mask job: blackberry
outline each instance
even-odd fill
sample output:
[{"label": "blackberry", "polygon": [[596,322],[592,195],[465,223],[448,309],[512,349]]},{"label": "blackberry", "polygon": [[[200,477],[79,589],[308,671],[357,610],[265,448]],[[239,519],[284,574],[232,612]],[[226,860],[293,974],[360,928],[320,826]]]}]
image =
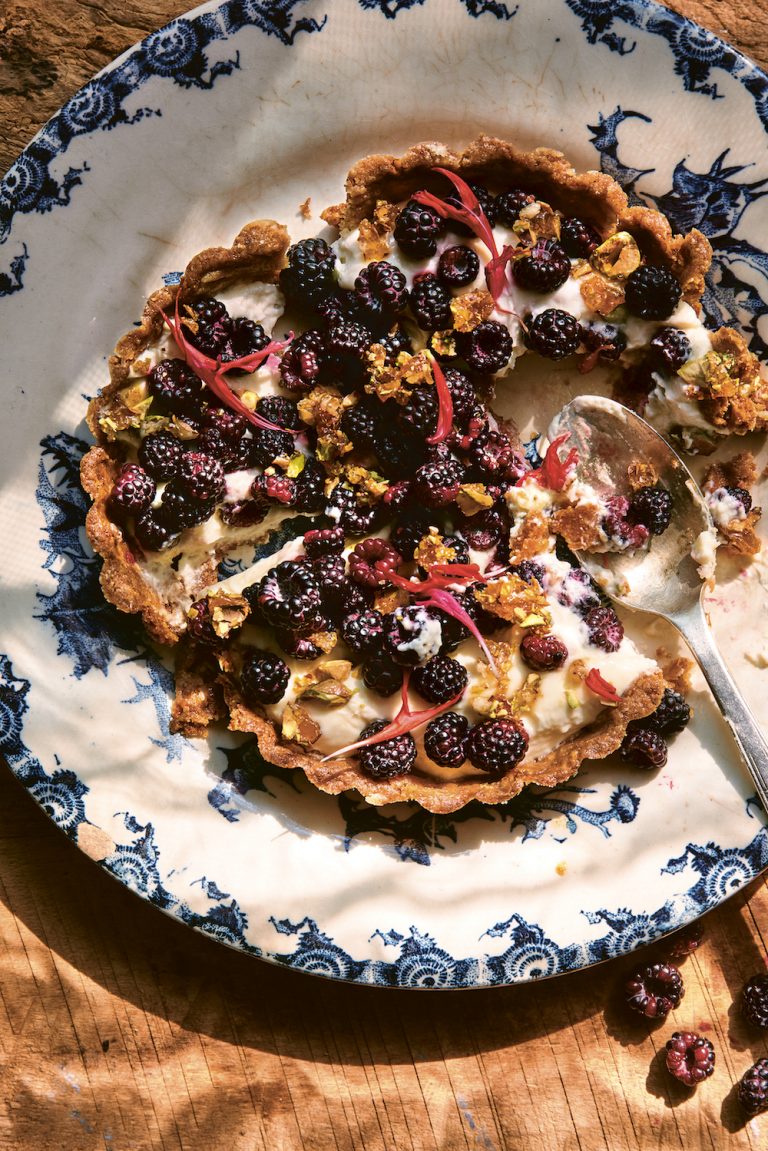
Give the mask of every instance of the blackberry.
[{"label": "blackberry", "polygon": [[464,467],[456,458],[448,457],[423,464],[415,473],[414,482],[414,497],[429,508],[439,508],[447,506],[455,500],[464,478]]},{"label": "blackberry", "polygon": [[751,495],[747,489],[741,487],[729,486],[723,489],[725,493],[733,499],[738,500],[742,505],[744,509],[745,515],[748,515],[752,507],[752,499]]},{"label": "blackberry", "polygon": [[394,612],[384,618],[384,653],[401,666],[413,667],[439,653],[442,642],[442,630],[439,617],[433,609],[419,605],[410,605],[396,608]]},{"label": "blackberry", "polygon": [[474,413],[477,405],[475,386],[466,374],[456,369],[448,369],[444,373],[446,383],[451,396],[454,422],[459,428],[465,428],[468,421]]},{"label": "blackberry", "polygon": [[473,766],[494,776],[499,776],[516,767],[523,758],[528,748],[528,735],[521,722],[512,717],[483,720],[472,728],[467,738],[466,749],[467,757]]},{"label": "blackberry", "polygon": [[625,303],[631,314],[647,320],[663,320],[668,318],[678,306],[682,293],[678,282],[671,272],[661,266],[649,265],[642,265],[628,276],[625,287]]},{"label": "blackberry", "polygon": [[536,196],[519,188],[513,188],[505,191],[496,196],[494,203],[495,222],[511,229],[519,218],[520,211],[528,204],[535,202]]},{"label": "blackberry", "polygon": [[595,358],[609,362],[614,362],[619,359],[626,349],[627,343],[626,336],[618,326],[602,321],[596,321],[581,327],[581,340],[587,351],[593,353],[593,357],[587,357],[591,364]]},{"label": "blackberry", "polygon": [[195,450],[215,459],[221,463],[226,473],[251,467],[250,451],[251,439],[245,436],[241,439],[234,442],[226,439],[216,427],[208,427],[202,431],[195,444]]},{"label": "blackberry", "polygon": [[179,539],[179,533],[163,522],[153,510],[149,509],[138,516],[134,524],[134,536],[141,548],[147,551],[160,551],[173,544]]},{"label": "blackberry", "polygon": [[288,299],[300,305],[315,305],[331,292],[335,286],[334,269],[336,257],[325,241],[319,238],[311,238],[300,241],[289,248],[287,254],[288,266],[281,270],[279,279],[280,287]]},{"label": "blackberry", "polygon": [[170,479],[178,473],[183,455],[183,449],[179,440],[168,431],[160,431],[146,436],[142,441],[138,450],[138,461],[142,468],[156,481],[162,481]]},{"label": "blackberry", "polygon": [[511,571],[516,574],[527,583],[531,583],[535,579],[543,588],[545,577],[545,570],[543,566],[535,561],[531,560],[524,560],[517,564],[512,566]]},{"label": "blackberry", "polygon": [[371,319],[370,313],[366,314],[356,293],[348,289],[336,288],[332,293],[318,303],[315,309],[327,331],[341,322],[352,321],[358,322],[366,318]]},{"label": "blackberry", "polygon": [[464,715],[454,712],[447,712],[428,722],[424,734],[424,750],[428,757],[439,766],[458,768],[466,761],[466,742],[470,726],[469,721]]},{"label": "blackberry", "polygon": [[564,250],[569,257],[577,259],[584,259],[588,258],[601,241],[599,233],[589,224],[576,217],[566,217],[561,220],[560,235],[560,242]]},{"label": "blackberry", "polygon": [[309,329],[293,340],[283,355],[280,364],[280,375],[283,386],[289,391],[301,393],[309,392],[319,383],[325,360],[325,343],[323,334],[315,329]]},{"label": "blackberry", "polygon": [[693,923],[670,937],[667,941],[667,953],[670,958],[680,961],[697,950],[703,940],[704,930],[701,923]]},{"label": "blackberry", "polygon": [[[474,182],[468,182],[468,186],[477,198],[481,210],[490,224],[493,225],[495,221],[495,202],[494,198],[485,187]],[[446,223],[452,233],[462,236],[470,236],[474,234],[472,229],[461,221],[451,220]],[[450,190],[445,194],[444,200],[457,208],[463,207],[462,201],[457,190],[452,184]]]},{"label": "blackberry", "polygon": [[265,498],[288,507],[296,507],[298,499],[298,487],[296,479],[277,473],[269,474],[265,473],[254,478],[250,490],[251,496],[255,499]]},{"label": "blackberry", "polygon": [[191,496],[177,477],[168,483],[163,492],[159,509],[155,512],[160,522],[171,532],[179,532],[199,525],[210,517],[215,509],[215,500],[199,500]]},{"label": "blackberry", "polygon": [[428,512],[420,508],[409,509],[398,521],[391,531],[390,538],[393,545],[404,560],[413,560],[415,549],[423,536],[427,534],[431,525],[431,518]]},{"label": "blackberry", "polygon": [[692,1032],[674,1032],[666,1044],[666,1066],[672,1075],[687,1086],[691,1088],[713,1074],[715,1065],[715,1051],[711,1041]]},{"label": "blackberry", "polygon": [[266,420],[282,428],[295,430],[300,428],[301,424],[296,401],[279,395],[261,396],[256,405],[256,412]]},{"label": "blackberry", "polygon": [[527,633],[522,640],[520,647],[520,655],[527,666],[534,670],[540,671],[557,669],[563,666],[568,657],[568,649],[564,642],[552,634],[539,635],[534,633]]},{"label": "blackberry", "polygon": [[165,359],[158,364],[148,373],[147,382],[152,394],[160,400],[165,408],[173,414],[184,415],[196,411],[202,396],[203,383],[183,359]]},{"label": "blackberry", "polygon": [[656,963],[637,969],[626,983],[625,990],[628,1006],[633,1010],[649,1018],[665,1018],[672,1009],[677,1007],[684,995],[684,984],[678,968],[671,964]]},{"label": "blackberry", "polygon": [[513,351],[513,340],[507,328],[502,324],[493,320],[485,320],[470,332],[457,334],[457,346],[460,353],[469,366],[482,373],[492,375],[504,369],[508,363]]},{"label": "blackberry", "polygon": [[202,297],[192,302],[186,302],[183,307],[190,312],[194,320],[200,325],[209,326],[215,323],[229,320],[228,310],[223,302],[211,297]]},{"label": "blackberry", "polygon": [[240,413],[224,407],[209,406],[203,413],[202,420],[203,430],[213,429],[226,441],[233,444],[239,442],[245,435],[249,427],[249,421]]},{"label": "blackberry", "polygon": [[419,327],[426,331],[441,331],[453,328],[453,317],[451,309],[451,295],[433,274],[425,273],[414,282],[410,296],[410,305],[411,311]]},{"label": "blackberry", "polygon": [[504,480],[515,481],[523,475],[526,469],[524,458],[516,450],[507,434],[499,430],[489,430],[473,443],[470,450],[470,458],[484,480]]},{"label": "blackberry", "polygon": [[690,357],[692,349],[688,336],[680,329],[666,327],[659,330],[652,338],[649,345],[649,359],[652,365],[663,371],[673,373],[677,372]]},{"label": "blackberry", "polygon": [[406,286],[406,278],[402,271],[387,261],[370,262],[360,273],[355,280],[355,291],[364,309],[376,317],[403,311],[407,305],[409,296]]},{"label": "blackberry", "polygon": [[409,257],[420,258],[431,256],[436,252],[436,240],[445,233],[446,224],[442,217],[430,208],[410,199],[397,216],[394,231],[394,239],[402,251]]},{"label": "blackberry", "polygon": [[374,450],[380,465],[380,469],[386,477],[397,480],[410,478],[414,476],[418,468],[424,463],[426,443],[415,434],[411,434],[406,425],[402,424],[392,430],[379,435],[374,445]]},{"label": "blackberry", "polygon": [[365,375],[365,355],[373,340],[371,332],[365,327],[357,322],[347,321],[338,324],[329,330],[325,340],[326,352],[326,370],[331,380],[345,391],[363,382]]},{"label": "blackberry", "polygon": [[589,643],[607,652],[614,652],[619,648],[624,636],[624,627],[613,609],[606,606],[599,606],[591,609],[585,617],[585,621],[589,634]]},{"label": "blackberry", "polygon": [[341,430],[352,442],[357,449],[372,449],[379,435],[381,423],[381,402],[374,398],[363,396],[355,406],[344,410],[341,422]]},{"label": "blackberry", "polygon": [[257,600],[262,616],[272,626],[305,634],[318,630],[321,601],[317,578],[311,566],[300,561],[287,560],[269,570],[260,582]]},{"label": "blackberry", "polygon": [[646,544],[649,537],[649,530],[645,525],[629,518],[630,504],[624,496],[614,496],[607,501],[606,508],[606,513],[600,524],[602,530],[608,538],[616,543],[623,549],[634,551]]},{"label": "blackberry", "polygon": [[517,285],[525,290],[537,293],[553,293],[569,279],[571,266],[570,261],[564,250],[555,240],[538,241],[526,254],[514,260],[511,266],[513,279]]},{"label": "blackberry", "polygon": [[350,536],[363,536],[373,529],[380,517],[380,513],[377,505],[365,506],[359,505],[354,489],[343,484],[338,484],[327,499],[325,513],[330,518],[335,519],[340,527]]},{"label": "blackberry", "polygon": [[319,592],[325,608],[325,597],[339,586],[350,586],[346,574],[346,562],[343,555],[337,552],[330,552],[318,556],[311,561],[311,566],[317,580]]},{"label": "blackberry", "polygon": [[745,1073],[738,1085],[738,1095],[739,1101],[745,1112],[750,1116],[756,1115],[768,1107],[768,1058],[761,1058]]},{"label": "blackberry", "polygon": [[231,501],[220,504],[217,510],[220,520],[229,526],[238,527],[253,526],[263,521],[269,509],[269,502],[263,495],[258,498]]},{"label": "blackberry", "polygon": [[527,321],[528,327],[525,336],[526,346],[545,358],[555,360],[560,360],[576,352],[580,339],[580,326],[574,317],[561,309],[548,308]]},{"label": "blackberry", "polygon": [[126,463],[121,467],[112,490],[110,498],[110,506],[112,510],[125,515],[137,515],[149,508],[155,498],[156,488],[154,480],[142,467],[136,464]]},{"label": "blackberry", "polygon": [[509,528],[508,522],[503,512],[497,508],[488,508],[470,517],[460,520],[456,527],[471,548],[481,551],[487,550],[497,545]]},{"label": "blackberry", "polygon": [[621,758],[635,766],[650,770],[662,768],[667,763],[667,745],[664,739],[658,732],[642,727],[638,727],[625,735],[622,741],[620,752]]},{"label": "blackberry", "polygon": [[192,639],[199,643],[210,646],[218,645],[220,640],[214,629],[209,599],[207,597],[192,603],[187,613],[187,632]]},{"label": "blackberry", "polygon": [[296,489],[295,506],[299,511],[317,513],[322,512],[325,506],[325,474],[322,467],[314,458],[305,456],[303,467],[296,480]]},{"label": "blackberry", "polygon": [[[409,732],[399,736],[360,749],[357,754],[361,769],[373,779],[391,779],[407,774],[411,769],[415,761],[417,752],[416,745]],[[376,720],[365,728],[360,734],[360,739],[365,739],[381,731],[389,725],[389,720]]]},{"label": "blackberry", "polygon": [[438,422],[439,406],[437,395],[435,388],[430,386],[420,386],[413,389],[406,404],[399,409],[398,418],[399,423],[424,439],[435,434]]},{"label": "blackberry", "polygon": [[643,726],[663,735],[668,735],[682,731],[689,722],[691,715],[691,710],[681,693],[666,688],[659,704],[655,711],[641,721]]},{"label": "blackberry", "polygon": [[373,599],[368,590],[350,580],[345,573],[343,557],[337,556],[326,556],[312,562],[318,578],[323,612],[336,627],[340,626],[342,621],[350,615],[367,611]]},{"label": "blackberry", "polygon": [[355,582],[371,588],[376,588],[386,584],[388,574],[395,571],[402,562],[402,557],[388,541],[376,537],[364,540],[357,544],[349,557],[350,576]]},{"label": "blackberry", "polygon": [[293,437],[288,432],[280,431],[274,431],[254,426],[252,437],[249,441],[249,465],[267,469],[277,458],[291,458],[296,451]]},{"label": "blackberry", "polygon": [[391,483],[382,497],[382,503],[389,513],[395,513],[401,510],[406,504],[409,498],[412,484],[408,479],[404,479]]},{"label": "blackberry", "polygon": [[759,1028],[768,1029],[768,974],[763,973],[751,977],[743,988],[741,1001],[742,1013],[748,1022]]},{"label": "blackberry", "polygon": [[222,363],[227,363],[263,350],[269,344],[270,339],[261,325],[245,317],[240,317],[230,322],[224,344],[219,356]]},{"label": "blackberry", "polygon": [[290,677],[290,671],[284,660],[272,653],[255,649],[249,649],[244,658],[240,676],[240,685],[243,696],[247,703],[268,704],[275,704],[284,696]]},{"label": "blackberry", "polygon": [[365,661],[363,668],[363,681],[368,688],[383,697],[390,697],[402,687],[403,673],[402,668],[380,652]]},{"label": "blackberry", "polygon": [[277,642],[283,652],[295,659],[305,661],[314,660],[320,657],[322,653],[320,648],[309,637],[300,635],[292,631],[284,632],[275,629],[274,634]]},{"label": "blackberry", "polygon": [[580,615],[585,618],[595,609],[603,606],[603,600],[597,586],[594,581],[584,569],[578,568],[572,568],[565,577],[558,595],[558,602],[565,606],[571,607]]},{"label": "blackberry", "polygon": [[632,521],[642,524],[654,535],[660,535],[670,526],[672,515],[672,498],[670,492],[665,488],[659,485],[641,487],[634,492],[629,505],[629,516]]},{"label": "blackberry", "polygon": [[339,527],[327,529],[313,529],[305,533],[303,539],[305,551],[308,557],[313,559],[321,556],[341,554],[344,549],[344,533]]},{"label": "blackberry", "polygon": [[217,501],[224,496],[226,489],[223,466],[221,462],[201,452],[187,452],[182,460],[179,472],[179,480],[184,490],[193,500],[201,502]]},{"label": "blackberry", "polygon": [[404,330],[398,325],[388,333],[376,341],[385,349],[385,363],[388,365],[394,364],[400,352],[413,353],[413,347],[410,338]]},{"label": "blackberry", "polygon": [[411,682],[415,690],[427,701],[436,704],[446,703],[466,690],[469,675],[463,665],[449,656],[438,654],[430,659],[424,664],[415,668],[412,674]]},{"label": "blackberry", "polygon": [[463,245],[459,245],[444,250],[440,256],[437,268],[437,280],[446,288],[457,288],[467,286],[473,283],[479,274],[480,268],[480,261],[474,250]]},{"label": "blackberry", "polygon": [[371,609],[365,612],[352,614],[343,621],[341,627],[341,634],[344,641],[351,649],[356,657],[363,658],[372,652],[381,642],[384,624],[382,615],[378,611]]}]

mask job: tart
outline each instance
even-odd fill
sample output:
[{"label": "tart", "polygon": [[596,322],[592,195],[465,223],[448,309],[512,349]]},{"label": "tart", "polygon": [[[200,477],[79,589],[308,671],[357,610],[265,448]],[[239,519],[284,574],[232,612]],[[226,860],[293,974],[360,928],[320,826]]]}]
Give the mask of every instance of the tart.
[{"label": "tart", "polygon": [[[151,295],[140,324],[119,342],[110,362],[110,382],[90,406],[88,420],[97,443],[83,460],[82,482],[94,501],[86,524],[94,548],[103,558],[103,593],[123,611],[141,613],[150,636],[173,649],[177,669],[173,729],[200,738],[217,721],[255,735],[266,760],[303,771],[319,789],[335,794],[354,787],[372,804],[412,799],[433,812],[450,812],[469,802],[504,803],[531,783],[552,787],[575,775],[583,761],[628,748],[626,732],[663,731],[658,715],[684,706],[673,671],[642,654],[625,635],[619,618],[569,550],[646,548],[670,523],[666,495],[639,460],[629,494],[600,504],[575,481],[575,454],[560,437],[524,444],[493,401],[514,386],[519,357],[570,367],[580,383],[598,364],[612,367],[617,391],[665,431],[702,450],[723,436],[766,428],[768,385],[737,332],[707,332],[697,314],[711,249],[700,232],[676,237],[660,213],[629,205],[622,190],[604,173],[576,173],[561,154],[543,148],[527,154],[500,140],[482,137],[460,154],[437,144],[419,144],[400,157],[369,156],[349,172],[346,201],[323,213],[334,234],[291,243],[285,228],[270,220],[247,225],[228,249],[209,249],[193,259],[178,284]],[[714,475],[712,492],[735,486]]]}]

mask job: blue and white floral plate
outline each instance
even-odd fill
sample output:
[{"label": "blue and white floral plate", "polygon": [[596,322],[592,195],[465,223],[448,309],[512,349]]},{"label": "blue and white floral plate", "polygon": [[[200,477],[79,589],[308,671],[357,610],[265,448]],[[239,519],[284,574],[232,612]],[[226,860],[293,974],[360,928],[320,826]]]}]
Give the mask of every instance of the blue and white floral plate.
[{"label": "blue and white floral plate", "polygon": [[[314,792],[302,779],[263,763],[252,746],[222,732],[206,746],[168,734],[169,673],[151,652],[133,618],[120,617],[99,598],[98,567],[85,541],[77,462],[85,447],[84,402],[106,379],[106,356],[151,291],[205,245],[228,243],[246,220],[272,215],[302,235],[316,227],[297,211],[309,195],[313,211],[339,200],[348,164],[374,150],[397,150],[421,138],[464,143],[481,131],[565,149],[576,165],[609,170],[634,196],[662,207],[680,229],[700,226],[716,250],[705,308],[715,324],[733,318],[764,353],[768,339],[761,298],[767,283],[768,79],[731,47],[648,0],[231,0],[205,6],[147,38],[84,87],[42,130],[0,184],[0,334],[5,372],[0,480],[4,551],[0,613],[0,744],[13,771],[58,825],[92,858],[149,901],[189,925],[256,956],[330,977],[367,983],[438,988],[503,984],[569,971],[627,951],[713,907],[768,865],[768,838],[748,780],[703,689],[695,692],[695,721],[675,742],[666,769],[646,776],[605,762],[553,793],[530,793],[504,809],[472,807],[443,818],[410,808],[371,809],[352,794],[337,799]],[[759,563],[728,576],[712,607],[733,668],[755,703],[763,697],[768,641],[757,633],[768,569]],[[642,640],[653,649],[669,637],[646,627]]]}]

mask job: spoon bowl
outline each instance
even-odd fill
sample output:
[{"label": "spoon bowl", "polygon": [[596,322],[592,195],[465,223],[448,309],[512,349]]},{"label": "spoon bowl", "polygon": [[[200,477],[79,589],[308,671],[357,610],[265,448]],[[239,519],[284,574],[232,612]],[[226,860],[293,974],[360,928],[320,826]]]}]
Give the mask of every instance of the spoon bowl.
[{"label": "spoon bowl", "polygon": [[587,484],[606,498],[630,492],[629,469],[636,464],[651,464],[660,484],[670,492],[672,503],[671,525],[660,535],[650,537],[650,547],[633,554],[577,552],[579,561],[612,599],[623,606],[664,617],[681,632],[698,662],[751,775],[764,809],[768,812],[768,743],[720,655],[702,605],[702,592],[714,575],[716,536],[711,517],[703,497],[687,466],[672,448],[645,420],[616,401],[596,396],[581,396],[568,403],[554,419],[548,431],[549,442],[568,431],[571,445],[577,449],[576,481]]}]

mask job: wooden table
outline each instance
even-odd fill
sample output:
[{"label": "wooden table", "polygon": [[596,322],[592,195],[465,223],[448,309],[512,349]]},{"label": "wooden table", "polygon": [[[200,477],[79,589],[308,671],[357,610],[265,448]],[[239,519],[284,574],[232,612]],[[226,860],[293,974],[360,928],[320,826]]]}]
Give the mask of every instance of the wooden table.
[{"label": "wooden table", "polygon": [[[537,1149],[755,1148],[768,1146],[768,1114],[744,1124],[734,1086],[751,1062],[768,1054],[768,1041],[746,1026],[734,1005],[747,978],[766,966],[768,891],[763,879],[705,918],[706,942],[683,966],[687,989],[684,1007],[658,1028],[630,1019],[616,1004],[616,990],[633,959],[535,986],[429,995],[332,984],[253,961],[193,933],[135,897],[90,862],[54,827],[7,771],[0,771],[0,1050],[2,1057],[0,1146],[27,1151],[178,1149],[377,1151],[532,1148]],[[179,0],[5,0],[0,9],[0,172],[44,122],[89,76],[130,45],[186,8]],[[767,0],[678,0],[672,6],[735,43],[765,67],[768,63]],[[708,1034],[717,1048],[717,1073],[692,1095],[664,1070],[662,1050],[674,1027],[693,1026]]]}]

